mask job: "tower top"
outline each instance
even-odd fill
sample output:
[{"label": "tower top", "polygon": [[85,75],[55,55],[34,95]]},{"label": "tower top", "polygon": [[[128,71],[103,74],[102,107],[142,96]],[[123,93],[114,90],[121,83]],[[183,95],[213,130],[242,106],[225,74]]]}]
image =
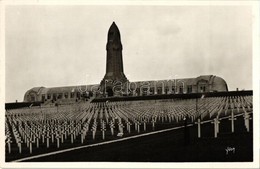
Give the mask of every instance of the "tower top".
[{"label": "tower top", "polygon": [[120,41],[120,32],[116,24],[114,23],[116,22],[113,22],[109,29],[108,34],[108,42],[111,41]]},{"label": "tower top", "polygon": [[115,22],[113,21],[110,27],[111,30],[111,27],[116,27],[117,29],[117,26]]},{"label": "tower top", "polygon": [[119,33],[119,30],[116,24],[114,23],[116,22],[113,22],[110,27],[109,30],[109,32],[114,31],[118,31]]}]

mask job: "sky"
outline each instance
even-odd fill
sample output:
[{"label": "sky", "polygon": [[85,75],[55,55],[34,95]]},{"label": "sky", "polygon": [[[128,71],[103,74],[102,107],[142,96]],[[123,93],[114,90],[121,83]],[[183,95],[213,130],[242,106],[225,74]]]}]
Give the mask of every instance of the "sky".
[{"label": "sky", "polygon": [[68,86],[94,84],[99,84],[105,75],[106,65],[106,51],[107,31],[114,20],[120,31],[123,50],[124,73],[130,81],[158,80],[180,78],[193,78],[203,75],[217,75],[226,80],[229,90],[243,89],[252,91],[252,15],[250,6],[127,6],[84,6],[26,5],[6,6],[5,23],[5,102],[23,101],[24,93],[31,88],[40,86],[49,87]]}]

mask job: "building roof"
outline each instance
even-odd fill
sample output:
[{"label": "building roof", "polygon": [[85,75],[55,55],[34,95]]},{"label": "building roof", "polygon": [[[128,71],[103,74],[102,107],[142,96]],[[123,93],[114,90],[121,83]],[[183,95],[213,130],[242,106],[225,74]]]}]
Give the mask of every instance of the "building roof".
[{"label": "building roof", "polygon": [[[163,80],[158,80],[142,81],[130,82],[131,84],[135,84],[135,88],[139,88],[142,86],[148,86],[151,88],[158,87],[162,87],[164,83],[164,87],[169,86],[178,86],[185,85],[183,86],[192,85],[197,85],[198,82],[202,80],[207,82],[211,85],[212,85],[216,86],[219,91],[226,90],[224,89],[228,90],[227,85],[227,84],[223,78],[217,76],[211,75],[203,75],[196,78],[173,79]],[[99,89],[100,84],[94,84],[90,85],[71,86],[59,87],[53,87],[49,88],[41,87],[35,87],[29,90],[25,93],[25,97],[31,93],[36,93],[37,95],[42,94],[64,93],[79,92],[91,91],[94,87],[96,91],[98,87]]]}]

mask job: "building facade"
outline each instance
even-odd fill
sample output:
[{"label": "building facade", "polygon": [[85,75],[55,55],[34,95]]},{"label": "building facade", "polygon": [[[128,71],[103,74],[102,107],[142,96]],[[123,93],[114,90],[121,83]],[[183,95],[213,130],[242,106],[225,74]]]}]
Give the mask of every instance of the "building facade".
[{"label": "building facade", "polygon": [[99,84],[80,86],[58,87],[50,88],[40,87],[36,87],[29,90],[25,93],[24,98],[24,102],[43,102],[47,104],[50,103],[71,103],[76,102],[82,100],[86,100],[90,97],[110,97],[139,96],[152,95],[175,94],[203,93],[208,92],[223,92],[228,91],[227,84],[223,78],[217,76],[211,75],[205,75],[194,78],[179,79],[159,80],[131,82],[128,80],[124,73],[122,52],[123,48],[121,41],[120,32],[116,24],[113,22],[108,32],[106,48],[107,53],[106,64],[106,72],[104,77]]}]

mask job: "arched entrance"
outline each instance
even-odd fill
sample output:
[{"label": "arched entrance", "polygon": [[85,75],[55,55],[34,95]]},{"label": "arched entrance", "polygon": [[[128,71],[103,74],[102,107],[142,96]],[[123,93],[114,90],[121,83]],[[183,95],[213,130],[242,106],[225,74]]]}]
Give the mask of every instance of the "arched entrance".
[{"label": "arched entrance", "polygon": [[200,93],[208,92],[208,81],[203,79],[202,79],[198,81],[197,84],[197,92]]},{"label": "arched entrance", "polygon": [[113,94],[113,91],[111,87],[108,87],[106,91],[107,93],[108,98],[109,97],[113,96],[114,92]]},{"label": "arched entrance", "polygon": [[29,100],[27,101],[32,102],[38,101],[36,100],[37,98],[36,93],[34,92],[30,92],[29,95]]}]

